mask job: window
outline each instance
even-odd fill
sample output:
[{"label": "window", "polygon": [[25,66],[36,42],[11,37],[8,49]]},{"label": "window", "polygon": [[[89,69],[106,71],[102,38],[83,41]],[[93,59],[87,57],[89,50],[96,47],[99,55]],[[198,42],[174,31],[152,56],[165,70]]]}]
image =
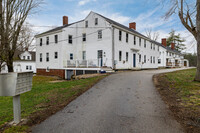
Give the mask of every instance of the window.
[{"label": "window", "polygon": [[40,53],[40,62],[42,62],[42,53]]},{"label": "window", "polygon": [[49,45],[49,37],[46,37],[46,45]]},{"label": "window", "polygon": [[151,64],[152,62],[152,55],[150,61],[151,59]]},{"label": "window", "polygon": [[119,51],[119,61],[123,60],[122,59],[122,51]]},{"label": "window", "polygon": [[49,53],[46,53],[46,61],[49,62]]},{"label": "window", "polygon": [[144,48],[146,48],[146,40],[144,40]]},{"label": "window", "polygon": [[152,42],[151,44],[151,50],[152,48]]},{"label": "window", "polygon": [[84,32],[82,35],[82,40],[83,42],[86,41],[86,34]]},{"label": "window", "polygon": [[153,62],[155,65],[155,57],[153,57]]},{"label": "window", "polygon": [[85,21],[85,26],[87,29],[88,25],[88,21]]},{"label": "window", "polygon": [[86,60],[86,51],[83,51],[82,54],[82,59],[85,60]]},{"label": "window", "polygon": [[153,44],[153,50],[155,50],[155,44]]},{"label": "window", "polygon": [[46,72],[49,72],[50,70],[48,66],[46,69]]},{"label": "window", "polygon": [[139,46],[141,46],[141,38],[139,38]]},{"label": "window", "polygon": [[55,37],[55,43],[58,43],[58,35],[53,36]]},{"label": "window", "polygon": [[146,55],[144,55],[144,63],[146,63]]},{"label": "window", "polygon": [[71,44],[72,44],[72,35],[69,35],[68,38],[68,43]]},{"label": "window", "polygon": [[30,69],[29,68],[29,66],[26,66],[26,70]]},{"label": "window", "polygon": [[157,50],[159,51],[159,45]]},{"label": "window", "polygon": [[25,56],[23,56],[24,61],[25,60]]},{"label": "window", "polygon": [[161,64],[161,59],[158,59],[158,64]]},{"label": "window", "polygon": [[29,70],[32,70],[32,66],[31,67],[30,65]]},{"label": "window", "polygon": [[141,62],[141,53],[139,56],[139,62]]},{"label": "window", "polygon": [[95,18],[95,25],[98,25],[98,18]]},{"label": "window", "polygon": [[30,60],[30,56],[27,56],[27,59]]},{"label": "window", "polygon": [[40,46],[42,46],[42,38],[40,38]]},{"label": "window", "polygon": [[128,61],[128,52],[126,52],[126,61]]},{"label": "window", "polygon": [[136,45],[136,36],[134,36],[134,45]]},{"label": "window", "polygon": [[99,30],[98,33],[98,39],[102,39],[102,30]]},{"label": "window", "polygon": [[73,53],[70,53],[70,60],[73,60]]},{"label": "window", "polygon": [[59,58],[58,57],[58,52],[55,52],[54,55],[55,59]]},{"label": "window", "polygon": [[122,39],[122,31],[119,31],[119,41],[123,40]]},{"label": "window", "polygon": [[126,33],[126,42],[128,42],[128,33]]}]

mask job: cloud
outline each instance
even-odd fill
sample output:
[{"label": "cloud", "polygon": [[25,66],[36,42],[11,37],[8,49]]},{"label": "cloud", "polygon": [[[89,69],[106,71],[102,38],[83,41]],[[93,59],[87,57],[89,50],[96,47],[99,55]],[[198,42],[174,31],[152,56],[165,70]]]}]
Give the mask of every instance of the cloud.
[{"label": "cloud", "polygon": [[97,0],[82,0],[78,2],[78,5],[81,6],[85,5],[87,3],[91,2],[95,2]]}]

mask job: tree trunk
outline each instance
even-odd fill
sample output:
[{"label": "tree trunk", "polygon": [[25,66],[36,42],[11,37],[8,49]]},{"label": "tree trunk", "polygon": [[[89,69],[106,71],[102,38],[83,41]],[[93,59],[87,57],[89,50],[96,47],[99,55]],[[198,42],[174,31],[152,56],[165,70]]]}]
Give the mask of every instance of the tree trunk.
[{"label": "tree trunk", "polygon": [[195,81],[200,81],[200,0],[197,0],[196,6],[197,8],[196,25],[197,37],[196,36],[197,44],[197,69],[195,79]]},{"label": "tree trunk", "polygon": [[7,58],[9,58],[6,63],[7,63],[8,71],[9,72],[13,72],[14,71],[13,68],[13,56],[9,55],[9,57]]}]

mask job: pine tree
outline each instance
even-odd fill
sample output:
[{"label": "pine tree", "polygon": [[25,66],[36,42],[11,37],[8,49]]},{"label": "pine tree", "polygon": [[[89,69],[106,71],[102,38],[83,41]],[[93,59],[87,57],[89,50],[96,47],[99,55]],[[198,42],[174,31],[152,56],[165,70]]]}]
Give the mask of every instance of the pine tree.
[{"label": "pine tree", "polygon": [[171,46],[171,43],[175,43],[175,50],[179,51],[180,52],[185,49],[186,49],[184,42],[185,42],[185,39],[181,38],[180,35],[181,34],[175,34],[175,30],[171,29],[173,30],[169,33],[169,37],[167,39],[167,46]]}]

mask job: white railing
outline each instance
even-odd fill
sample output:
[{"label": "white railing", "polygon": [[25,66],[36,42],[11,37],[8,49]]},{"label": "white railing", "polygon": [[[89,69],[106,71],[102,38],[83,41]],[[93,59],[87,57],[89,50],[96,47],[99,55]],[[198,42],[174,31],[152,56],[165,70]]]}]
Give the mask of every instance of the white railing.
[{"label": "white railing", "polygon": [[92,60],[68,60],[63,62],[63,67],[66,68],[97,68],[105,66],[107,61],[104,60],[103,62],[101,59],[94,59]]}]

